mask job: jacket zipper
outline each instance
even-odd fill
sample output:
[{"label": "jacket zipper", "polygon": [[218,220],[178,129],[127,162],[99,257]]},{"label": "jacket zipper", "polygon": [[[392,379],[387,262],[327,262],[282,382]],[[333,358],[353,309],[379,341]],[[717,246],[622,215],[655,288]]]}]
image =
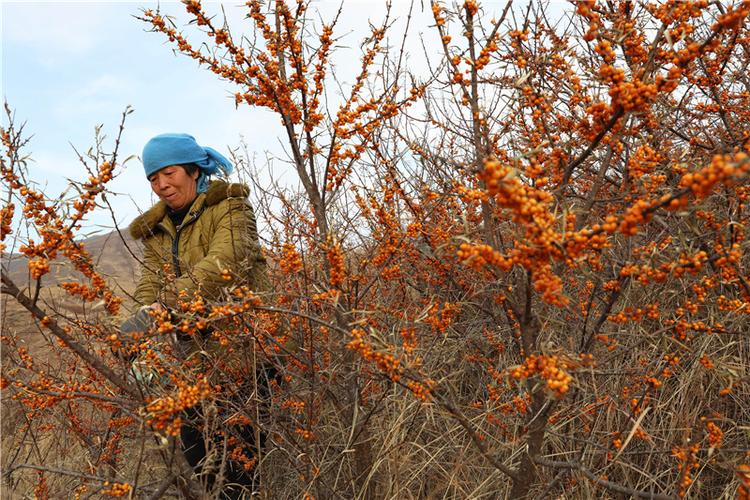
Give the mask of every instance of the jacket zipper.
[{"label": "jacket zipper", "polygon": [[201,207],[188,221],[183,222],[179,227],[175,229],[175,236],[172,243],[172,255],[173,265],[177,279],[181,276],[181,270],[179,262],[179,252],[178,250],[180,235],[183,229],[194,222],[199,217],[203,210]]},{"label": "jacket zipper", "polygon": [[178,278],[181,276],[181,272],[178,255],[178,248],[181,229],[176,229],[176,235],[172,243],[172,255],[173,265],[175,272],[176,277]]}]

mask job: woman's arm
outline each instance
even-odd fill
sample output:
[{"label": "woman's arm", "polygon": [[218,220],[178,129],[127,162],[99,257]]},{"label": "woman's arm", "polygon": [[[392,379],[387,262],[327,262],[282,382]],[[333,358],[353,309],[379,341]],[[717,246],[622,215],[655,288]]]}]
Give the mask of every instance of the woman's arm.
[{"label": "woman's arm", "polygon": [[209,243],[209,251],[201,260],[190,269],[184,271],[182,276],[175,281],[176,291],[185,290],[190,298],[195,290],[199,290],[203,297],[213,301],[220,297],[222,289],[237,284],[246,284],[256,291],[266,291],[268,287],[265,262],[258,240],[255,218],[252,209],[245,198],[229,198],[217,204],[216,211],[218,218],[214,223],[214,230]]},{"label": "woman's arm", "polygon": [[148,240],[144,242],[144,250],[143,261],[141,267],[141,274],[134,295],[138,307],[151,305],[156,302],[163,285],[159,272],[162,263],[152,244]]}]

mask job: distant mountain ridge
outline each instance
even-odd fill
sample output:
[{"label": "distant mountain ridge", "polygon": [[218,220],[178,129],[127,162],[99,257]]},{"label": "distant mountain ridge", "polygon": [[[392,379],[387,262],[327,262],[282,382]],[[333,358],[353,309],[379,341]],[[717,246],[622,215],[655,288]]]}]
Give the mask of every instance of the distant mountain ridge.
[{"label": "distant mountain ridge", "polygon": [[[108,233],[95,235],[82,240],[85,250],[93,257],[95,269],[102,274],[113,288],[121,288],[126,291],[131,292],[134,288],[140,266],[139,261],[142,255],[142,247],[125,231],[119,231],[115,230]],[[10,255],[5,253],[2,257],[3,273],[7,272],[16,285],[23,288],[29,284],[28,259],[22,254],[17,253]],[[59,257],[50,263],[50,272],[42,278],[44,286],[56,285],[64,281],[75,280],[80,280],[82,276],[65,257]]]}]

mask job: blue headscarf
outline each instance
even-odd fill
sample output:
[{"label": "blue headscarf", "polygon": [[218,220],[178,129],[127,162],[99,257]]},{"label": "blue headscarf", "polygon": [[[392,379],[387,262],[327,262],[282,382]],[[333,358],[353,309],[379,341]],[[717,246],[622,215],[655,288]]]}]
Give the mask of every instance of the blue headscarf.
[{"label": "blue headscarf", "polygon": [[161,169],[171,165],[194,164],[200,169],[200,174],[197,180],[197,192],[201,193],[207,190],[210,176],[221,171],[226,175],[230,174],[233,170],[233,164],[220,153],[212,148],[199,146],[192,136],[182,133],[168,133],[158,135],[149,140],[143,148],[142,159],[145,171],[147,177]]}]

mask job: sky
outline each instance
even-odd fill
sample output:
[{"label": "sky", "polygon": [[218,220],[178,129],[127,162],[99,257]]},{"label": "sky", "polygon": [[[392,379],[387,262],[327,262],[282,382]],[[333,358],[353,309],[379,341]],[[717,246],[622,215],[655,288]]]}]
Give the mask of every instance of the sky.
[{"label": "sky", "polygon": [[[127,117],[119,158],[139,155],[145,142],[156,134],[167,132],[186,132],[194,136],[201,145],[213,147],[226,154],[244,141],[252,155],[264,166],[267,157],[284,157],[281,142],[284,138],[279,119],[268,110],[243,106],[235,108],[232,85],[222,81],[187,57],[175,53],[163,34],[148,32],[146,23],[134,18],[145,8],[157,9],[156,2],[43,2],[2,0],[2,91],[4,99],[14,111],[16,124],[25,123],[25,132],[33,137],[26,151],[31,154],[30,175],[50,196],[64,192],[69,178],[81,180],[88,177],[73,148],[84,152],[94,145],[95,128],[101,124],[106,135],[105,150],[111,149],[123,111],[128,105],[135,111]],[[144,176],[140,159],[136,158],[123,166],[109,188],[119,195],[108,198],[113,206],[117,224],[122,227],[155,201]],[[354,52],[339,61],[339,70],[355,75],[360,41],[367,33],[367,21],[379,22],[384,12],[384,2],[380,0],[347,0],[337,32]],[[222,6],[234,30],[248,34],[249,24],[243,18],[247,11],[241,2],[203,2],[206,12],[220,15]],[[109,212],[100,210],[89,216],[85,228],[89,233],[112,230],[113,222]],[[189,32],[184,6],[178,2],[161,1],[159,5],[163,13],[174,16],[176,26]],[[322,18],[331,18],[340,2],[318,1],[313,5]],[[290,179],[288,166],[277,160],[271,165],[274,178]],[[396,0],[396,10],[408,7],[408,2]],[[429,9],[423,9],[420,15],[430,16]]]},{"label": "sky", "polygon": [[[111,149],[123,111],[129,105],[135,111],[127,117],[119,159],[140,154],[143,145],[151,137],[162,132],[188,132],[201,143],[228,154],[228,147],[237,147],[243,137],[251,151],[261,154],[270,150],[280,155],[277,138],[280,130],[277,119],[269,112],[247,107],[235,108],[230,86],[186,57],[174,54],[163,35],[146,32],[147,25],[133,17],[144,7],[156,7],[148,2],[10,2],[2,1],[2,96],[14,111],[16,124],[25,123],[25,131],[33,137],[27,150],[32,156],[29,173],[50,195],[62,193],[69,178],[85,179],[87,175],[72,147],[84,152],[94,145],[95,129],[100,124],[109,140],[105,141],[105,150]],[[138,158],[124,165],[110,187],[122,196],[110,197],[120,226],[125,225],[154,202]],[[98,211],[88,218],[87,231],[108,230],[114,226],[108,211]],[[185,23],[184,8],[177,2],[161,2],[162,12],[175,14]]]},{"label": "sky", "polygon": [[[106,135],[105,150],[111,149],[123,111],[128,105],[135,111],[127,117],[119,158],[139,155],[145,142],[159,132],[186,132],[194,136],[201,145],[212,147],[226,154],[244,142],[260,167],[282,182],[293,182],[290,167],[277,159],[285,156],[281,145],[284,137],[279,118],[267,110],[234,105],[234,86],[221,80],[186,56],[175,54],[163,34],[147,32],[148,25],[135,18],[144,8],[157,9],[156,2],[88,2],[45,2],[0,0],[2,60],[0,65],[3,97],[14,111],[16,124],[25,123],[26,133],[33,136],[26,152],[31,153],[30,176],[51,196],[64,192],[69,178],[84,180],[87,176],[72,147],[84,152],[94,145],[95,128],[101,124]],[[384,0],[346,0],[335,35],[340,37],[336,74],[342,81],[357,74],[361,40],[369,34],[368,23],[378,24],[385,13]],[[123,227],[155,201],[144,176],[139,157],[120,167],[109,189],[119,194],[110,198],[118,226]],[[432,50],[440,50],[428,0],[416,0],[408,46],[413,55],[409,67],[418,73],[423,65],[421,37]],[[206,12],[221,16],[222,6],[235,35],[239,32],[252,36],[242,1],[230,2],[203,2]],[[163,14],[173,15],[177,28],[194,33],[182,3],[164,0],[158,4]],[[107,232],[114,227],[109,211],[101,210],[89,216],[84,229],[89,233]],[[409,1],[394,0],[393,13],[398,20],[388,44],[400,44]],[[320,0],[313,3],[313,10],[323,19],[333,18],[340,1]],[[506,2],[483,2],[486,11],[500,11]],[[268,166],[267,158],[277,158]]]}]

